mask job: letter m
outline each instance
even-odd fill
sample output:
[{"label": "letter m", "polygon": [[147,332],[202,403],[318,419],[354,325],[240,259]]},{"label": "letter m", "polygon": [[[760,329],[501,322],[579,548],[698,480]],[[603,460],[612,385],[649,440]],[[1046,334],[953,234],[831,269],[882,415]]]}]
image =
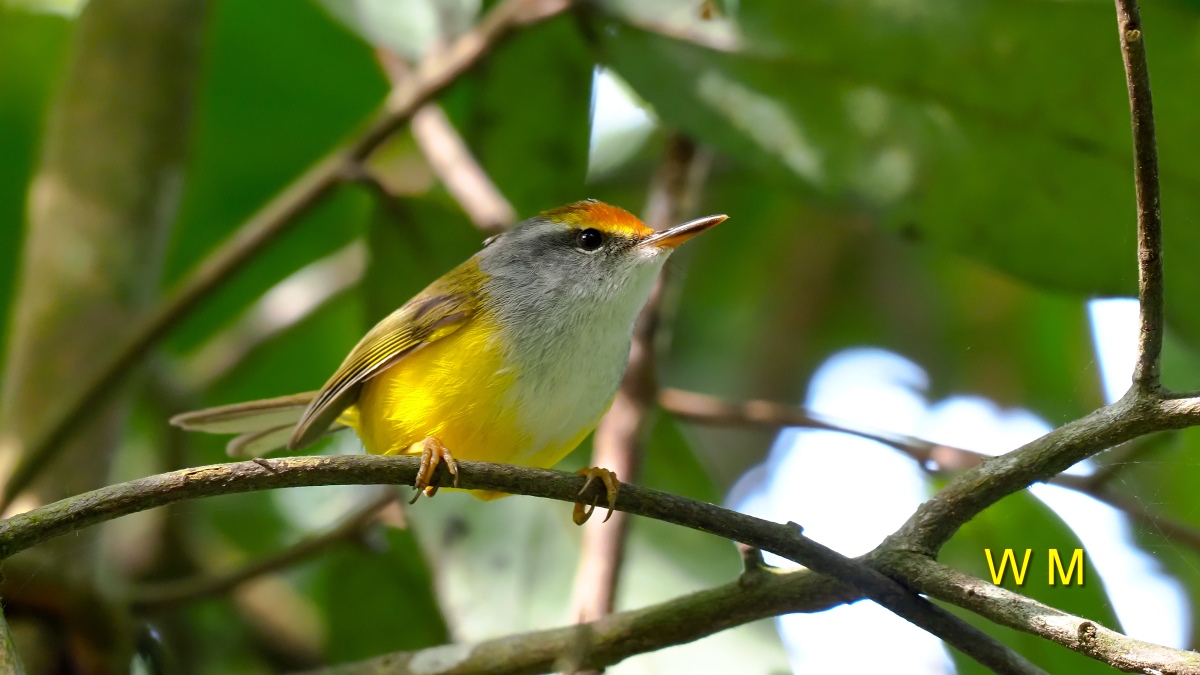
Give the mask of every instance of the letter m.
[{"label": "letter m", "polygon": [[1003,579],[1006,569],[1011,564],[1016,585],[1022,586],[1031,554],[1031,549],[1026,549],[1023,561],[1018,572],[1014,553],[1012,549],[1005,549],[1002,555],[1000,566],[998,572],[995,565],[991,549],[984,549],[993,584],[1000,585]]},{"label": "letter m", "polygon": [[[1083,549],[1076,548],[1073,553],[1068,568],[1064,571],[1061,559],[1057,549],[1049,549],[1048,577],[1048,582],[1051,586],[1055,585],[1055,569],[1057,568],[1059,579],[1063,585],[1071,586],[1071,576],[1076,576],[1075,585],[1084,585],[1084,564]],[[1076,573],[1077,564],[1078,568]]]}]

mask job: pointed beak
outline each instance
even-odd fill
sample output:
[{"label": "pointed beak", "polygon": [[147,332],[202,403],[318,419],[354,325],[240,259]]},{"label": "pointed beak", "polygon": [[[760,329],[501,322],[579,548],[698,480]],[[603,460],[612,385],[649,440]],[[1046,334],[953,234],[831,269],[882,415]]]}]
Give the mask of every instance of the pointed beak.
[{"label": "pointed beak", "polygon": [[728,215],[720,214],[696,219],[657,233],[642,241],[640,245],[656,247],[662,249],[673,249],[695,236],[715,226],[728,219]]}]

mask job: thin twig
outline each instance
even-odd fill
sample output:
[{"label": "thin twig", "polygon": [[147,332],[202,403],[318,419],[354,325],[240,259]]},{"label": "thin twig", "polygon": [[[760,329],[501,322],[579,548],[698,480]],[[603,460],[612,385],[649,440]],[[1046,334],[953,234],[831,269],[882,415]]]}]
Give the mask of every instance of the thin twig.
[{"label": "thin twig", "polygon": [[[570,665],[582,668],[604,668],[633,655],[691,642],[752,621],[788,613],[822,611],[860,597],[845,586],[805,569],[746,576],[717,588],[701,591],[650,607],[613,614],[587,624],[519,634],[473,644],[449,644],[416,651],[394,653],[314,671],[309,675],[479,675],[526,675],[561,670]],[[579,663],[565,664],[575,652],[581,656]]]},{"label": "thin twig", "polygon": [[[736,582],[639,610],[614,614],[587,625],[515,635],[471,645],[448,645],[412,652],[396,653],[316,671],[322,675],[463,675],[487,672],[492,675],[547,672],[556,668],[558,656],[575,648],[582,639],[588,660],[583,666],[597,668],[614,664],[629,656],[683,644],[753,620],[788,613],[821,611],[854,599],[840,595],[837,586],[819,584],[825,578],[804,570],[783,571],[758,569],[753,575],[745,574]],[[976,612],[999,624],[1048,639],[1100,661],[1130,672],[1200,675],[1200,654],[1166,648],[1122,635],[1085,618],[1072,615],[954,570],[922,556],[898,553],[889,561],[873,561],[900,575],[925,594]],[[864,665],[861,670],[879,670],[876,665]]]},{"label": "thin twig", "polygon": [[[430,102],[418,109],[411,121],[412,135],[433,170],[451,195],[463,209],[476,227],[485,233],[494,234],[508,228],[516,218],[515,210],[481,166],[438,103]],[[411,70],[405,61],[389,50],[378,48],[375,53],[392,86],[398,86],[406,78],[411,76]]]},{"label": "thin twig", "polygon": [[673,388],[664,388],[659,393],[659,404],[666,411],[684,420],[708,426],[756,426],[769,428],[800,427],[844,433],[879,442],[910,455],[922,462],[934,460],[934,451],[941,446],[913,437],[891,434],[882,430],[869,430],[814,414],[801,407],[770,401],[756,399],[733,403],[705,394]]},{"label": "thin twig", "polygon": [[[640,471],[643,440],[651,419],[656,397],[655,351],[660,320],[659,307],[667,281],[664,274],[659,277],[649,301],[640,314],[632,341],[628,365],[620,387],[610,409],[601,420],[594,434],[592,465],[614,471],[619,479],[626,482],[637,482]],[[573,591],[571,616],[581,623],[589,622],[612,612],[628,533],[629,519],[624,513],[615,513],[608,523],[584,529],[580,558]],[[703,181],[704,171],[692,171],[698,148],[688,138],[676,135],[668,141],[662,162],[652,181],[644,214],[646,224],[654,230],[665,229],[681,218],[684,205],[694,201],[694,195]]]},{"label": "thin twig", "polygon": [[64,392],[66,403],[56,411],[45,431],[27,446],[0,496],[0,513],[7,509],[16,495],[20,493],[65,444],[76,429],[101,407],[114,389],[144,360],[153,347],[201,302],[294,223],[300,215],[324,198],[341,180],[344,172],[369,156],[416,112],[474,65],[515,28],[539,21],[561,12],[569,5],[569,0],[507,0],[485,17],[476,28],[460,37],[444,51],[432,54],[391,93],[384,108],[359,138],[331,153],[295,180],[254,215],[192,271],[132,333],[76,392]]},{"label": "thin twig", "polygon": [[[978,466],[993,456],[965,449],[938,444],[919,438],[866,430],[840,424],[831,418],[816,417],[803,408],[770,401],[754,400],[734,404],[704,394],[676,389],[663,389],[659,398],[663,409],[683,419],[700,424],[719,426],[761,426],[770,428],[799,427],[846,433],[887,445],[912,458],[926,471],[941,475]],[[1089,476],[1056,475],[1045,482],[1077,491],[1123,511],[1134,520],[1163,535],[1179,539],[1200,551],[1200,530],[1153,512],[1138,501],[1125,496],[1107,486],[1113,473],[1102,469]],[[1128,450],[1121,461],[1128,461],[1156,448],[1164,436],[1153,436],[1128,445]]]},{"label": "thin twig", "polygon": [[[118,517],[185,499],[285,487],[339,484],[412,484],[421,459],[414,456],[349,456],[300,457],[213,465],[166,473],[107,487],[67,499],[0,521],[0,559],[50,538]],[[851,585],[866,596],[1000,673],[1032,673],[1041,671],[985,633],[909,591],[895,581],[860,562],[845,557],[803,536],[796,524],[781,525],[705,503],[633,485],[623,485],[614,506],[619,510],[703,531],[769,551]],[[457,481],[458,487],[530,495],[568,502],[601,498],[604,487],[595,483],[584,491],[585,479],[579,475],[521,466],[459,461]],[[439,471],[433,483],[447,488],[456,483],[446,471]]]},{"label": "thin twig", "polygon": [[360,237],[331,254],[313,262],[276,284],[235,320],[233,324],[210,339],[181,363],[180,376],[191,390],[203,391],[233,372],[254,349],[309,318],[316,312],[360,282],[365,272],[367,256],[366,244]]},{"label": "thin twig", "polygon": [[135,611],[151,612],[169,609],[182,604],[226,594],[247,581],[290,567],[315,556],[337,545],[351,541],[361,536],[369,525],[374,522],[379,512],[397,501],[398,493],[393,489],[387,489],[385,493],[357,509],[329,531],[309,537],[271,556],[218,575],[147,584],[131,591],[130,604]]},{"label": "thin twig", "polygon": [[1156,136],[1144,35],[1137,0],[1115,0],[1117,20],[1131,110],[1134,153],[1138,243],[1140,318],[1138,353],[1133,379],[1135,388],[1144,395],[1156,394],[1159,386],[1164,310],[1163,255],[1160,193]]}]

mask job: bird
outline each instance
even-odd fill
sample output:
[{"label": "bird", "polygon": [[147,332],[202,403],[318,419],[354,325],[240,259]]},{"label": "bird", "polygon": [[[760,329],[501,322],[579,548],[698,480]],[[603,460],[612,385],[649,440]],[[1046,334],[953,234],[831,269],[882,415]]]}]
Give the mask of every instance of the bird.
[{"label": "bird", "polygon": [[[173,417],[170,423],[189,430],[238,435],[226,446],[231,456],[256,457],[278,449],[302,450],[327,434],[350,427],[370,454],[421,456],[413,500],[438,491],[432,484],[438,465],[444,463],[458,486],[458,458],[550,468],[571,452],[596,426],[612,403],[627,366],[634,325],[666,260],[680,244],[726,220],[726,215],[710,215],[657,232],[624,209],[594,200],[584,200],[540,213],[487,240],[477,253],[439,278],[368,331],[320,390],[187,412]],[[580,494],[596,479],[604,483],[610,516],[621,484],[612,472],[597,466],[578,471],[589,478]],[[576,504],[573,520],[582,526],[597,505]],[[471,489],[475,497],[491,500],[503,494]]]}]

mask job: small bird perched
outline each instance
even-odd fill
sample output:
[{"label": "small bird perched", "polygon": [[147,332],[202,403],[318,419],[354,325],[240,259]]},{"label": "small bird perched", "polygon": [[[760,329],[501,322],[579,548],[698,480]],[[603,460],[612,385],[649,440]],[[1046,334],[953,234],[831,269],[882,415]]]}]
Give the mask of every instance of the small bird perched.
[{"label": "small bird perched", "polygon": [[[439,463],[445,462],[457,485],[456,458],[551,468],[591,433],[612,402],[627,365],[634,324],[666,259],[679,244],[727,219],[725,215],[707,216],[657,233],[623,209],[589,199],[545,212],[485,241],[483,249],[436,281],[369,331],[319,391],[212,408],[177,415],[170,422],[186,429],[239,435],[227,446],[231,455],[255,457],[280,448],[302,449],[326,434],[348,427],[354,429],[370,454],[421,454],[415,488],[431,497],[438,489],[430,484]],[[610,514],[620,485],[611,471],[590,467],[579,472],[605,483]],[[573,520],[582,525],[593,511],[577,503]],[[488,500],[501,494],[474,490],[473,495]]]}]

